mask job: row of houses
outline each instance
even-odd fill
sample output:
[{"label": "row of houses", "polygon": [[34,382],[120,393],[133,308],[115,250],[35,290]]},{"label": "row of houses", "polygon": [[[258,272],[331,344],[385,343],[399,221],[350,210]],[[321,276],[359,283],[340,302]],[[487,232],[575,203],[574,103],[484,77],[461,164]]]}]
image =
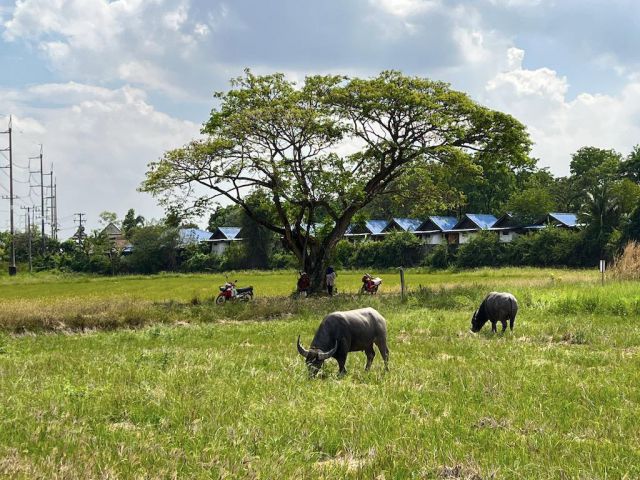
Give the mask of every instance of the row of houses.
[{"label": "row of houses", "polygon": [[[346,239],[352,241],[372,240],[377,241],[394,232],[408,232],[418,236],[425,244],[432,245],[448,244],[453,245],[466,243],[481,231],[495,231],[502,242],[510,242],[519,235],[544,228],[550,225],[561,228],[576,229],[580,227],[575,214],[551,212],[530,225],[524,225],[517,221],[513,215],[507,213],[499,218],[489,214],[465,214],[461,219],[451,216],[430,216],[425,220],[406,218],[393,218],[389,220],[372,219],[359,224],[350,225],[345,234]],[[192,244],[208,244],[212,253],[221,254],[234,242],[242,241],[242,229],[238,227],[218,227],[213,232],[192,228],[183,228],[179,230],[178,243],[180,249]],[[113,224],[109,224],[103,231],[123,253],[130,253],[132,248],[119,228]]]},{"label": "row of houses", "polygon": [[433,245],[446,244],[463,244],[467,242],[481,231],[494,231],[499,234],[500,242],[510,242],[519,235],[544,228],[550,225],[561,228],[576,229],[580,227],[576,215],[572,213],[565,213],[551,212],[530,225],[525,225],[518,221],[513,215],[508,213],[498,218],[489,214],[465,214],[461,219],[451,216],[430,216],[425,220],[406,218],[394,218],[388,221],[382,220],[367,220],[363,224],[350,226],[344,236],[350,240],[368,239],[373,240],[380,240],[390,233],[400,231],[412,233],[421,238],[425,244]]}]

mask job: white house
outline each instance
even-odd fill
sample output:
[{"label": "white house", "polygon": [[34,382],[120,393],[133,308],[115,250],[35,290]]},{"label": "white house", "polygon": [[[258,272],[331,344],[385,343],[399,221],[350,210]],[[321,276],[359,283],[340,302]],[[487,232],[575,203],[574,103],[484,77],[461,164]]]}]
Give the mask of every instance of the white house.
[{"label": "white house", "polygon": [[522,224],[516,220],[512,214],[506,213],[496,221],[489,230],[497,232],[500,242],[508,243],[514,240],[522,231]]},{"label": "white house", "polygon": [[465,214],[459,222],[454,227],[451,231],[451,233],[457,234],[457,243],[454,239],[454,243],[465,244],[481,230],[488,230],[495,224],[497,220],[495,216],[487,214]]},{"label": "white house", "polygon": [[219,255],[223,254],[231,243],[244,240],[240,236],[242,229],[239,227],[217,227],[213,233],[210,240],[212,247],[211,252]]},{"label": "white house", "polygon": [[457,218],[450,216],[430,216],[418,226],[414,233],[420,237],[427,245],[434,245],[445,244],[449,243],[447,238],[448,232],[457,224]]}]

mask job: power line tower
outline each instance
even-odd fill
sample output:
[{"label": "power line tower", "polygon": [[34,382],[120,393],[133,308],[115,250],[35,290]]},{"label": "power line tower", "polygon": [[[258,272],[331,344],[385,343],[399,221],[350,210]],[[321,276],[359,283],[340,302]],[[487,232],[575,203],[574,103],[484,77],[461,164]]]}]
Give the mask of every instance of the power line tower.
[{"label": "power line tower", "polygon": [[11,255],[9,269],[9,275],[15,275],[17,272],[15,261],[15,242],[14,219],[14,199],[15,199],[13,191],[13,163],[12,132],[12,117],[10,116],[7,130],[0,133],[4,134],[8,134],[8,148],[0,150],[1,151],[9,151],[9,171],[10,187],[9,191],[10,209],[10,226],[11,248]]},{"label": "power line tower", "polygon": [[[83,225],[85,221],[84,217],[87,215],[84,213],[74,213],[74,222],[78,223],[79,226],[74,237],[80,246],[82,246],[86,237],[85,229]],[[78,217],[77,220],[75,217]]]},{"label": "power line tower", "polygon": [[26,210],[25,219],[25,225],[28,237],[28,253],[29,269],[29,273],[32,273],[32,241],[31,214],[32,210],[31,207],[25,207],[23,206],[20,208]]},{"label": "power line tower", "polygon": [[[29,170],[29,174],[39,174],[40,178],[40,183],[35,186],[40,188],[40,196],[41,204],[40,208],[41,228],[41,245],[42,255],[46,256],[46,240],[45,221],[46,211],[45,206],[44,181],[43,160],[43,145],[40,143],[40,152],[38,156],[33,157],[29,157],[29,160],[39,160],[40,170]],[[30,184],[30,189],[34,186]]]}]

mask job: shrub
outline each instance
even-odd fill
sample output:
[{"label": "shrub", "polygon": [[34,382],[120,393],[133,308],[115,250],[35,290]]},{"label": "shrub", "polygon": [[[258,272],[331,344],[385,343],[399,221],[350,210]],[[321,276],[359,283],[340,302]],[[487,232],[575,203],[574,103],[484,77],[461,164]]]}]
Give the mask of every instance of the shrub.
[{"label": "shrub", "polygon": [[487,266],[500,266],[504,261],[504,254],[505,246],[499,241],[499,237],[494,232],[482,231],[470,239],[468,243],[463,244],[458,248],[456,265],[463,268],[473,268]]},{"label": "shrub", "polygon": [[437,245],[431,251],[424,259],[424,265],[430,267],[438,269],[443,269],[448,268],[451,264],[455,262],[455,257],[454,252],[450,246],[446,245]]}]

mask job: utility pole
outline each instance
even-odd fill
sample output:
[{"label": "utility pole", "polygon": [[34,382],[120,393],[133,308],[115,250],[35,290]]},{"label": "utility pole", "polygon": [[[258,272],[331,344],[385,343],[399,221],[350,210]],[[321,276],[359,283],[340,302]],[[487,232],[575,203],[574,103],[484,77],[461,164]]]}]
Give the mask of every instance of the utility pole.
[{"label": "utility pole", "polygon": [[84,221],[83,217],[87,215],[84,213],[76,213],[73,217],[77,216],[78,220],[77,221],[74,217],[74,222],[77,222],[79,225],[76,235],[77,235],[78,245],[82,245],[84,238],[86,235],[84,233],[84,229],[83,225]]},{"label": "utility pole", "polygon": [[12,141],[12,117],[9,116],[8,130],[0,133],[8,134],[9,141],[9,145],[7,149],[3,149],[2,151],[9,151],[9,171],[10,187],[9,191],[10,209],[10,225],[11,247],[11,255],[9,269],[9,275],[14,276],[17,272],[15,261],[15,242],[14,219],[14,204],[13,181]]},{"label": "utility pole", "polygon": [[31,207],[21,207],[22,209],[26,209],[27,213],[26,214],[26,226],[28,238],[28,252],[29,268],[29,272],[32,273],[32,240],[31,217]]},{"label": "utility pole", "polygon": [[57,182],[54,182],[53,193],[53,205],[54,233],[54,239],[58,241],[58,231],[57,210]]},{"label": "utility pole", "polygon": [[55,232],[54,209],[54,184],[53,165],[51,165],[51,169],[49,174],[50,176],[50,207],[49,205],[50,210],[51,226],[51,238],[55,240]]},{"label": "utility pole", "polygon": [[44,184],[43,161],[43,148],[40,144],[40,156],[39,154],[40,162],[40,179],[41,201],[41,221],[42,243],[42,256],[45,257],[46,255],[45,214],[45,208],[44,204],[45,200],[44,191]]}]

